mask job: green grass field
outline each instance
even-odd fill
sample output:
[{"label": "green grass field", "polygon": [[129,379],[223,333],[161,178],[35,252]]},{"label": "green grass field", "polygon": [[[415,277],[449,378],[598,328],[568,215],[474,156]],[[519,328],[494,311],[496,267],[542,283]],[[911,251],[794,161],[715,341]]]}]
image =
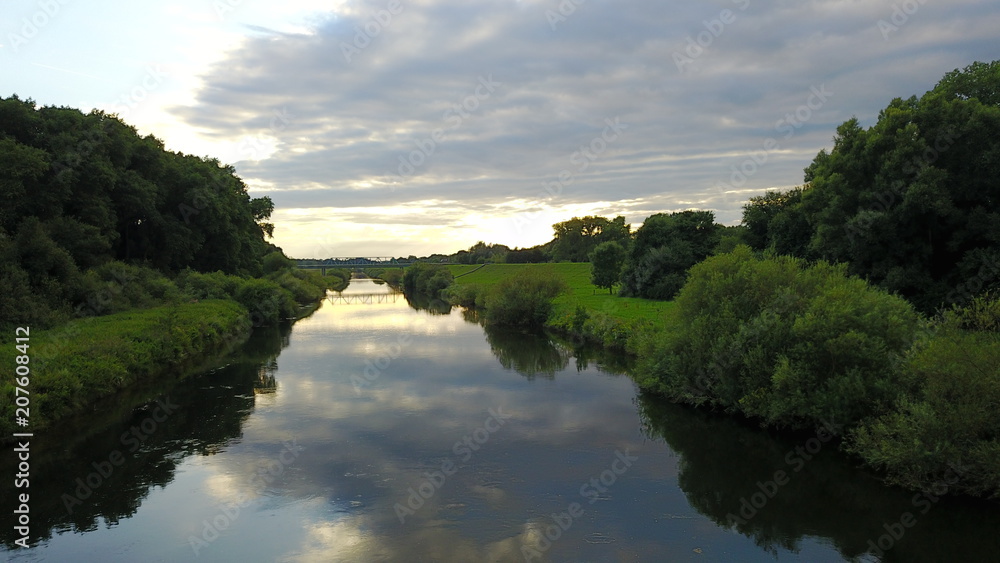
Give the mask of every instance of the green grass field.
[{"label": "green grass field", "polygon": [[661,323],[666,311],[673,306],[673,302],[656,301],[638,298],[627,298],[609,294],[608,289],[600,289],[590,283],[590,263],[549,263],[547,264],[490,264],[480,268],[480,265],[453,265],[448,267],[456,278],[454,284],[476,284],[484,286],[494,285],[502,280],[519,272],[531,269],[547,273],[564,281],[569,289],[567,293],[555,299],[555,316],[571,315],[578,306],[582,306],[590,312],[602,312],[610,316],[624,320],[648,320],[657,325]]}]

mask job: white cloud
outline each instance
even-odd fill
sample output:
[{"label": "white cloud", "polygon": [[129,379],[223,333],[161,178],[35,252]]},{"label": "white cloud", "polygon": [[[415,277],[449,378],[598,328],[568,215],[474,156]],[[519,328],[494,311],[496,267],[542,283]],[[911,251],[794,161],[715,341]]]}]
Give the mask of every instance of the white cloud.
[{"label": "white cloud", "polygon": [[[623,213],[635,224],[646,213],[700,206],[716,210],[719,220],[735,222],[746,195],[801,182],[802,171],[819,149],[829,146],[836,126],[854,115],[869,125],[892,98],[923,94],[947,71],[993,57],[1000,12],[987,0],[924,4],[885,39],[878,23],[892,16],[892,4],[836,1],[764,1],[584,3],[553,30],[545,15],[557,2],[407,0],[387,19],[388,1],[293,1],[276,4],[222,0],[234,7],[219,17],[212,3],[189,1],[147,13],[106,2],[72,15],[91,31],[41,34],[12,69],[17,93],[45,103],[76,105],[81,96],[107,104],[142,80],[145,64],[160,63],[172,76],[128,117],[141,128],[165,139],[168,148],[232,161],[257,195],[270,195],[276,203],[277,242],[294,256],[313,253],[320,225],[340,237],[337,246],[352,254],[389,254],[402,245],[419,254],[463,248],[480,239],[517,245],[541,243],[548,239],[549,225],[533,226],[530,236],[504,228],[522,211],[517,204],[545,209],[537,221],[565,220],[563,213]],[[812,86],[834,92],[787,140],[776,124],[807,102]],[[771,136],[782,142],[744,183],[731,186],[731,174]],[[582,159],[579,152],[602,134],[605,119],[617,118],[629,127],[597,155]],[[675,60],[700,33],[706,46],[679,70]],[[557,197],[539,196],[565,170],[572,175]],[[112,76],[111,84],[28,64],[36,63],[96,76]],[[733,11],[732,22],[718,27],[724,8]],[[487,92],[480,81],[491,76],[498,84]],[[123,38],[138,48],[121,50]]]}]

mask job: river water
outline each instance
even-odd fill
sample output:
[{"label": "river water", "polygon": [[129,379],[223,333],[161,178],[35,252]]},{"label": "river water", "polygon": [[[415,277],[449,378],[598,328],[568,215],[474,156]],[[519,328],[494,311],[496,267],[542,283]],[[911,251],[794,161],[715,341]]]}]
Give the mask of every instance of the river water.
[{"label": "river water", "polygon": [[[220,365],[178,381],[165,382],[36,436],[32,446],[31,550],[16,549],[12,524],[4,527],[0,557],[15,561],[351,561],[845,561],[990,561],[1000,555],[1000,505],[886,488],[817,435],[777,436],[742,422],[670,404],[638,392],[623,358],[577,349],[541,335],[486,330],[467,314],[439,305],[419,309],[371,280],[359,280],[288,330],[256,330],[249,342]],[[12,481],[2,483],[4,509],[14,508]],[[4,476],[16,473],[9,448],[0,463]]]}]

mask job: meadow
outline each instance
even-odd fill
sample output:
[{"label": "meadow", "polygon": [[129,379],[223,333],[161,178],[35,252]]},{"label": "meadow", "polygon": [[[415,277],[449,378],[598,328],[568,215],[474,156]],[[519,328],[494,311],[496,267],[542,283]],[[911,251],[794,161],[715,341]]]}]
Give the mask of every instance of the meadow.
[{"label": "meadow", "polygon": [[453,265],[447,267],[455,277],[453,286],[472,285],[489,288],[522,272],[530,272],[557,279],[565,284],[566,290],[552,300],[552,311],[546,324],[547,328],[600,343],[611,348],[637,353],[641,345],[637,337],[642,336],[648,337],[665,329],[667,324],[667,314],[674,306],[673,301],[659,301],[640,298],[622,297],[594,285],[590,281],[591,269],[589,263],[542,263],[530,264]]}]

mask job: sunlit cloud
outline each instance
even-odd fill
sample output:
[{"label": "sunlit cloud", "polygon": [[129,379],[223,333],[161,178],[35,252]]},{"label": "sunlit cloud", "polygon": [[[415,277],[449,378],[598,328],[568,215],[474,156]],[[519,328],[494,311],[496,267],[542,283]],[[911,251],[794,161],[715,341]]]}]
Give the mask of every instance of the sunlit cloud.
[{"label": "sunlit cloud", "polygon": [[[802,181],[803,170],[820,149],[830,147],[836,126],[853,116],[869,126],[892,98],[923,94],[947,71],[993,57],[1000,14],[989,0],[927,3],[887,36],[878,23],[892,14],[891,5],[852,2],[584,3],[555,26],[548,16],[554,2],[495,0],[470,4],[451,0],[400,2],[394,15],[378,0],[290,0],[279,5],[246,1],[184,1],[140,10],[103,0],[85,6],[66,4],[61,15],[10,60],[6,91],[47,103],[116,112],[143,132],[157,134],[171,150],[214,157],[234,165],[256,196],[268,195],[275,201],[276,242],[292,255],[353,254],[422,255],[463,249],[480,240],[524,247],[548,241],[552,223],[583,214],[623,215],[637,226],[648,214],[696,207],[713,210],[721,223],[736,224],[747,197]],[[781,142],[752,173],[733,182],[733,170],[760,151],[770,137]],[[833,93],[792,128],[779,124],[806,104],[812,87]],[[736,19],[708,38],[706,24],[731,9]],[[14,22],[38,9],[34,2],[19,0],[9,9]],[[164,79],[142,93],[150,67],[163,69]],[[608,119],[625,125],[619,131],[607,131]],[[534,213],[531,223],[513,226],[526,213]],[[9,39],[0,54],[13,55]]]}]

